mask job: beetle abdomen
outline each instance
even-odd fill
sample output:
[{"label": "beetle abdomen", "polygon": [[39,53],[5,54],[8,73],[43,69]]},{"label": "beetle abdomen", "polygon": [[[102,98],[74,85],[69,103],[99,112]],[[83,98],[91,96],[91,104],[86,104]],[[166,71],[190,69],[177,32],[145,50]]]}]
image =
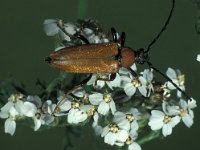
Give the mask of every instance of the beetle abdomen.
[{"label": "beetle abdomen", "polygon": [[116,57],[118,53],[118,44],[114,43],[104,43],[102,44],[95,44],[83,45],[65,48],[60,50],[53,53],[48,57],[46,58],[46,62],[51,66],[58,69],[66,72],[81,73],[114,73],[118,71],[119,69],[119,63]]},{"label": "beetle abdomen", "polygon": [[54,61],[50,64],[51,66],[63,71],[67,72],[78,73],[114,73],[118,71],[119,67],[118,61],[117,60],[103,59],[86,59],[82,58],[84,59],[79,59],[61,60],[56,60]]}]

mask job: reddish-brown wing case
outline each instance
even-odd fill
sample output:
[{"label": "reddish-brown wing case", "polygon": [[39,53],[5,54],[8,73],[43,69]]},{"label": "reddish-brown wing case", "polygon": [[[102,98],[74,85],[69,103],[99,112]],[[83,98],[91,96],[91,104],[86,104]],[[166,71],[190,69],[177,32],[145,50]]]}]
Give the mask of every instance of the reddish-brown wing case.
[{"label": "reddish-brown wing case", "polygon": [[116,43],[104,43],[102,44],[92,44],[69,47],[68,47],[52,53],[50,56],[51,62],[50,60],[49,65],[53,67],[66,72],[79,73],[114,73],[118,71],[119,69],[119,63],[116,57],[118,53],[118,44]]}]

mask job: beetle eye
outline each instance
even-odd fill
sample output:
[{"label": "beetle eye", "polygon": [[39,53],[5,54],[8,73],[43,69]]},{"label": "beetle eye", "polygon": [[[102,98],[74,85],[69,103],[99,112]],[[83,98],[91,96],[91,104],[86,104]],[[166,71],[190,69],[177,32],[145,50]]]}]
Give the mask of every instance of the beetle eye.
[{"label": "beetle eye", "polygon": [[45,58],[45,62],[48,62],[46,63],[50,64],[52,59],[51,60],[51,56],[50,58],[49,56]]}]

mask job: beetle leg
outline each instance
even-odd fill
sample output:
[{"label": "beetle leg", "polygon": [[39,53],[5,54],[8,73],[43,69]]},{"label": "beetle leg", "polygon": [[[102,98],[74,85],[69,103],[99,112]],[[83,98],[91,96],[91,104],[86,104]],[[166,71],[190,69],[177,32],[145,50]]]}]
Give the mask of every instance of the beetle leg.
[{"label": "beetle leg", "polygon": [[125,39],[126,37],[125,32],[123,32],[121,33],[120,42],[122,48],[123,48],[125,44]]},{"label": "beetle leg", "polygon": [[81,83],[75,86],[71,89],[65,93],[64,97],[59,101],[56,107],[58,107],[62,104],[63,104],[64,101],[66,97],[72,93],[74,91],[80,87],[84,84],[86,83],[91,79],[92,75],[91,73],[87,78],[80,82]]},{"label": "beetle leg", "polygon": [[129,70],[134,77],[137,77],[138,75],[135,71],[130,68],[129,69]]},{"label": "beetle leg", "polygon": [[113,81],[116,77],[116,73],[112,73],[109,78],[97,78],[95,82],[95,87],[97,85],[97,81]]},{"label": "beetle leg", "polygon": [[116,31],[114,27],[112,27],[111,30],[112,35],[113,39],[113,41],[117,43],[117,35]]},{"label": "beetle leg", "polygon": [[93,74],[91,73],[88,77],[80,82],[81,87],[82,85],[87,83],[91,78]]},{"label": "beetle leg", "polygon": [[116,73],[112,73],[109,78],[110,81],[113,81],[116,77]]},{"label": "beetle leg", "polygon": [[122,52],[121,51],[125,44],[125,32],[122,32],[120,38],[120,48],[119,46],[118,51],[117,60],[121,63],[122,56]]},{"label": "beetle leg", "polygon": [[86,39],[83,35],[76,33],[74,36],[78,38],[87,44],[90,44],[87,38]]}]

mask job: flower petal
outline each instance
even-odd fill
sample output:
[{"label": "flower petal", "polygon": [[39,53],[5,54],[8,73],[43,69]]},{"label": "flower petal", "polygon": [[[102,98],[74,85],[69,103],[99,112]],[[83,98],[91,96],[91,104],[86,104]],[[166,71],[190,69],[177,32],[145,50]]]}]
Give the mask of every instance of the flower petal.
[{"label": "flower petal", "polygon": [[111,100],[109,104],[112,114],[114,114],[116,111],[116,106],[113,100]]},{"label": "flower petal", "polygon": [[166,72],[167,76],[171,79],[177,79],[177,76],[175,70],[171,68],[168,68]]},{"label": "flower petal", "polygon": [[170,123],[172,127],[174,127],[180,122],[181,118],[178,116],[176,116],[172,118]]},{"label": "flower petal", "polygon": [[29,102],[24,102],[25,110],[24,111],[24,115],[28,117],[32,117],[36,115],[35,114],[37,111],[37,109],[35,105]]},{"label": "flower petal", "polygon": [[146,86],[142,86],[138,87],[138,89],[142,95],[146,97],[147,95],[147,91]]},{"label": "flower petal", "polygon": [[128,146],[128,150],[141,150],[141,149],[140,145],[135,142],[132,143],[132,144]]},{"label": "flower petal", "polygon": [[187,116],[182,117],[182,119],[185,125],[189,128],[193,125],[193,118],[189,115],[185,115]]},{"label": "flower petal", "polygon": [[200,54],[198,54],[197,57],[197,61],[199,61],[200,63]]},{"label": "flower petal", "polygon": [[97,74],[93,74],[89,81],[88,80],[87,85],[93,85],[97,79]]},{"label": "flower petal", "polygon": [[10,101],[9,101],[1,108],[1,112],[5,113],[9,113],[11,108],[11,106],[12,108],[14,104]]},{"label": "flower petal", "polygon": [[20,100],[18,100],[15,104],[16,111],[21,115],[23,115],[25,111],[25,107],[23,102]]},{"label": "flower petal", "polygon": [[126,141],[129,135],[128,136],[128,131],[124,130],[119,130],[117,134],[117,141],[124,142]]},{"label": "flower petal", "polygon": [[38,119],[35,117],[33,118],[35,126],[34,127],[34,131],[37,131],[40,127],[42,123],[40,119]]},{"label": "flower petal", "polygon": [[16,122],[15,121],[11,119],[7,119],[5,122],[5,127],[4,125],[5,133],[9,133],[9,134],[13,135],[16,129]]},{"label": "flower petal", "polygon": [[108,133],[104,138],[104,142],[111,145],[114,145],[117,139],[117,135],[114,133],[108,132]]},{"label": "flower petal", "polygon": [[110,89],[114,89],[111,87],[120,87],[121,81],[121,79],[118,73],[117,72],[115,79],[112,81],[106,81],[106,82]]},{"label": "flower petal", "polygon": [[133,96],[135,94],[136,90],[136,88],[130,83],[128,83],[124,86],[124,90],[127,96]]},{"label": "flower petal", "polygon": [[99,104],[103,99],[103,94],[99,93],[95,93],[97,94],[93,94],[89,95],[89,100],[92,105],[99,105]]},{"label": "flower petal", "polygon": [[109,109],[109,104],[103,101],[102,101],[99,106],[97,111],[101,114],[104,115],[106,115],[108,113]]},{"label": "flower petal", "polygon": [[102,133],[101,132],[101,137],[105,137],[108,133],[110,129],[109,128],[107,125],[105,128],[104,126]]},{"label": "flower petal", "polygon": [[196,100],[195,101],[192,97],[191,99],[193,100],[188,100],[188,107],[189,109],[193,109],[193,108],[197,107]]},{"label": "flower petal", "polygon": [[63,111],[67,111],[71,109],[71,101],[65,100],[67,101],[65,101],[59,106],[61,113]]},{"label": "flower petal", "polygon": [[162,130],[163,135],[166,137],[168,135],[172,134],[172,126],[168,123],[166,124],[164,124]]},{"label": "flower petal", "polygon": [[59,29],[57,25],[57,20],[52,19],[49,19],[45,20],[43,24],[44,26],[44,30],[47,36],[53,36],[59,32]]},{"label": "flower petal", "polygon": [[113,120],[116,124],[117,123],[125,119],[126,119],[126,114],[125,114],[122,112],[116,111],[118,112],[115,112]]}]

